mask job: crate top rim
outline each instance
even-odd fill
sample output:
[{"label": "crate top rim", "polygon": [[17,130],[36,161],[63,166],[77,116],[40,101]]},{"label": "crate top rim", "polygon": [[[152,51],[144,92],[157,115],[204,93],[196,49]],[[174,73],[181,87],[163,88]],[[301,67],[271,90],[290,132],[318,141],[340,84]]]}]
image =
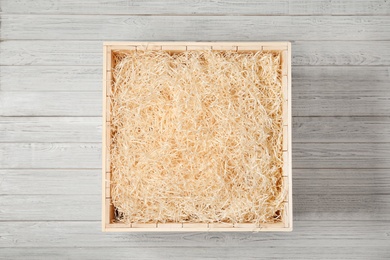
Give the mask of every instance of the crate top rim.
[{"label": "crate top rim", "polygon": [[261,46],[269,46],[282,47],[280,46],[286,47],[290,49],[292,43],[288,41],[280,42],[259,42],[255,41],[251,42],[235,42],[217,41],[201,42],[167,41],[156,42],[152,41],[151,42],[143,41],[130,41],[128,42],[103,42],[103,46],[145,46],[145,45],[150,46],[158,45],[183,46],[189,45],[194,46],[208,46],[212,45],[227,46],[252,46],[256,45]]}]

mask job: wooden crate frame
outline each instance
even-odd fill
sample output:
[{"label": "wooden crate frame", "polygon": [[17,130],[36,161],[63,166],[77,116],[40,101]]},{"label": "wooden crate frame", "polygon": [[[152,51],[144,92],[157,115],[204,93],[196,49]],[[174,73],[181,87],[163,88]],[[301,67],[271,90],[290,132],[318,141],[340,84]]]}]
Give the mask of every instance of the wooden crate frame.
[{"label": "wooden crate frame", "polygon": [[[242,231],[250,232],[265,231],[292,231],[293,224],[292,203],[292,142],[291,97],[291,42],[106,42],[103,46],[103,107],[102,174],[102,229],[106,232],[150,232],[169,231],[173,232],[192,231]],[[283,154],[284,162],[283,169],[284,187],[287,191],[284,210],[283,222],[277,223],[262,223],[258,225],[247,223],[238,224],[220,223],[172,223],[134,224],[115,223],[115,211],[114,207],[111,203],[110,182],[110,164],[109,160],[110,148],[110,89],[112,80],[113,50],[160,50],[175,51],[198,50],[223,50],[246,51],[276,50],[281,51],[282,65],[282,84],[284,97],[283,110]]]}]

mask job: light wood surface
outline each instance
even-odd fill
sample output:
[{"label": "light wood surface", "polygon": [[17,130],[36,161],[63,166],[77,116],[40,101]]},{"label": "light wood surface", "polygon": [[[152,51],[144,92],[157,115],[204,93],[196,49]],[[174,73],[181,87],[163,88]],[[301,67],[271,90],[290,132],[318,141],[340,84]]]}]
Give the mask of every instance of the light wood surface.
[{"label": "light wood surface", "polygon": [[[153,0],[112,1],[94,0],[74,1],[44,0],[28,1],[1,0],[0,54],[0,217],[0,259],[105,259],[122,258],[155,259],[390,259],[389,218],[390,172],[389,151],[390,45],[389,0],[303,1],[288,0],[278,1],[246,0],[186,1],[182,2]],[[142,234],[102,234],[100,223],[101,84],[102,42],[123,40],[228,41],[292,41],[293,104],[294,228],[293,233],[249,234],[238,233]],[[66,212],[52,204],[55,199],[64,205]],[[69,202],[76,203],[70,209]]]},{"label": "light wood surface", "polygon": [[327,15],[381,15],[390,14],[389,10],[390,6],[389,2],[385,0],[348,0],[340,1],[318,0],[314,2],[309,0],[286,0],[271,2],[268,0],[247,0],[243,2],[238,2],[235,0],[220,0],[210,1],[206,0],[188,1],[180,5],[174,0],[149,0],[145,1],[141,0],[124,1],[116,0],[107,2],[103,0],[72,1],[50,0],[36,0],[32,2],[28,0],[3,0],[2,9],[6,13],[22,14],[30,13],[37,14],[129,14],[142,15],[144,14],[159,15],[163,14],[168,15],[208,15],[212,14],[225,15],[291,15],[312,15],[316,14]]},{"label": "light wood surface", "polygon": [[[161,41],[249,41],[272,41],[337,40],[390,40],[390,16],[384,16],[243,16],[157,16],[73,15],[37,15],[25,14],[21,20],[19,14],[3,14],[1,18],[2,26],[2,38],[16,40],[29,40],[33,39],[42,40],[60,39],[67,40],[92,40],[107,41],[111,39],[117,41],[152,41],[157,39]],[[229,28],[229,30],[221,30],[221,28]]]}]

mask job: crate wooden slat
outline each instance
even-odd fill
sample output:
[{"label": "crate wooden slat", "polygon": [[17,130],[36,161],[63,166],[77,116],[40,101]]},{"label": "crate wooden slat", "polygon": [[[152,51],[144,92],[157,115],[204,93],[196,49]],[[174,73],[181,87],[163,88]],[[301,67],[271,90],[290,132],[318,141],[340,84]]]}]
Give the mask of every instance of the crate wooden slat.
[{"label": "crate wooden slat", "polygon": [[[288,42],[106,42],[103,46],[103,110],[102,171],[102,230],[108,232],[156,232],[160,231],[169,232],[187,231],[191,232],[198,231],[236,231],[240,232],[277,231],[291,231],[293,226],[292,197],[292,131],[291,108],[291,44]],[[261,223],[258,225],[251,223],[145,223],[134,223],[128,224],[115,222],[115,211],[114,207],[111,203],[110,180],[110,165],[109,158],[111,133],[110,132],[110,103],[113,58],[113,51],[126,51],[161,50],[176,52],[191,50],[200,50],[241,51],[245,52],[250,51],[281,51],[281,70],[283,98],[284,98],[283,107],[283,190],[286,194],[282,215],[282,222],[272,223]]]}]

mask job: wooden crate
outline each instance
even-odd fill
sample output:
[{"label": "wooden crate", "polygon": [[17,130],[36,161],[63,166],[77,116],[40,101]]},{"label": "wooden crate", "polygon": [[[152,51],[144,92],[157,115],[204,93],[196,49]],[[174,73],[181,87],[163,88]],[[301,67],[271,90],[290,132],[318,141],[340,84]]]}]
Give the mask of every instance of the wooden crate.
[{"label": "wooden crate", "polygon": [[[172,231],[176,232],[187,231],[276,231],[292,231],[292,140],[291,99],[291,44],[288,42],[106,42],[103,47],[103,108],[102,171],[102,227],[103,231],[112,232],[145,232]],[[284,163],[283,168],[284,187],[287,191],[282,222],[276,223],[267,223],[258,225],[245,223],[230,224],[226,223],[219,224],[211,223],[179,223],[127,224],[115,222],[115,211],[114,207],[111,203],[110,182],[110,164],[109,160],[110,148],[110,89],[112,80],[113,54],[114,50],[160,50],[175,51],[198,50],[223,50],[246,51],[276,50],[281,51],[282,59],[282,82],[284,95],[283,134],[283,159]]]}]

